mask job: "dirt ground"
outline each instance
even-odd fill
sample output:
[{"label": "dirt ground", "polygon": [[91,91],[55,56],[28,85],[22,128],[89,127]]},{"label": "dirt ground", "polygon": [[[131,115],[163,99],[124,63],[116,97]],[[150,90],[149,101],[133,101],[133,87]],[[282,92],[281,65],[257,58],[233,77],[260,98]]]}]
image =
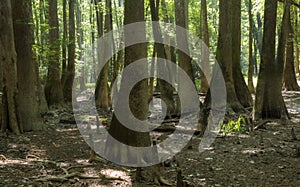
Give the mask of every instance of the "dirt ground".
[{"label": "dirt ground", "polygon": [[[177,171],[181,170],[185,181],[191,186],[281,186],[300,186],[300,157],[299,153],[300,143],[300,92],[284,92],[285,101],[291,116],[291,121],[274,121],[266,124],[264,128],[242,135],[219,135],[210,149],[200,154],[198,148],[201,138],[194,135],[188,147],[161,168],[162,176],[175,186]],[[143,169],[143,183],[136,183],[134,179],[136,169],[122,167],[103,160],[93,163],[88,163],[90,150],[80,134],[76,124],[66,124],[67,121],[58,120],[59,116],[52,112],[47,123],[47,130],[42,132],[29,132],[19,136],[8,134],[0,134],[0,186],[93,186],[156,186],[151,179],[148,169]],[[293,128],[298,141],[294,139],[291,132]],[[179,167],[177,167],[175,163],[179,163]]]}]

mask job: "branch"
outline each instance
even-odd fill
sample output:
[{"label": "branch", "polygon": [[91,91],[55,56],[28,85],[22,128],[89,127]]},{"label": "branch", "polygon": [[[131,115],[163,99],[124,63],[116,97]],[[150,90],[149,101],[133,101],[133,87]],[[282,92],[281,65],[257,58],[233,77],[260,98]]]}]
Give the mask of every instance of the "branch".
[{"label": "branch", "polygon": [[[300,9],[300,4],[297,3],[293,0],[291,0],[291,4],[295,6]],[[279,2],[284,3],[285,0],[278,0]]]}]

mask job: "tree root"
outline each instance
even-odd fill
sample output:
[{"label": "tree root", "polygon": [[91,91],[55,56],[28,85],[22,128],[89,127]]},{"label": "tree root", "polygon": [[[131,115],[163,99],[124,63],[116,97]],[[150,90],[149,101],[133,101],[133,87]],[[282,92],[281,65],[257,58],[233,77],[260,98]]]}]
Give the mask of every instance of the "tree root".
[{"label": "tree root", "polygon": [[172,186],[172,184],[170,183],[161,176],[159,169],[159,165],[154,165],[156,166],[152,166],[152,171],[154,183],[157,185],[159,185]]},{"label": "tree root", "polygon": [[97,155],[92,149],[90,157],[88,161],[89,163],[98,162],[102,162],[105,160],[98,156]]},{"label": "tree root", "polygon": [[78,177],[76,178],[83,179],[99,179],[102,177],[96,176],[90,176],[84,175],[78,172],[73,172],[75,173],[67,174],[62,176],[54,177],[47,177],[40,179],[35,180],[38,182],[46,182],[50,181],[57,182],[64,182],[70,179],[71,178]]}]

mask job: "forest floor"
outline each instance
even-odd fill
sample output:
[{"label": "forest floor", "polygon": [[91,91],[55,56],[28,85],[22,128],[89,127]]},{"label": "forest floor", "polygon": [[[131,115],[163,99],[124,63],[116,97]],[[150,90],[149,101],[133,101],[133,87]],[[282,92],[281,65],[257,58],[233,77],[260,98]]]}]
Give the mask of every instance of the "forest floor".
[{"label": "forest floor", "polygon": [[[267,123],[264,128],[242,135],[229,135],[225,136],[221,134],[217,137],[211,148],[205,152],[199,154],[198,145],[201,140],[200,136],[193,136],[189,146],[180,153],[168,164],[161,168],[162,176],[170,182],[172,186],[176,186],[177,170],[181,170],[185,181],[191,186],[260,186],[300,186],[300,157],[299,153],[300,139],[300,92],[283,92],[287,106],[292,118],[290,122],[276,121]],[[65,115],[69,111],[55,111],[46,115],[47,130],[42,132],[29,132],[19,136],[4,134],[0,134],[0,186],[119,186],[156,186],[151,179],[149,169],[143,169],[143,183],[135,183],[135,169],[122,167],[104,160],[89,164],[90,149],[81,136],[76,124],[68,124],[68,120],[62,120],[60,116]],[[294,139],[290,132],[293,128],[298,140]],[[179,168],[176,166],[176,162],[180,163]]]}]

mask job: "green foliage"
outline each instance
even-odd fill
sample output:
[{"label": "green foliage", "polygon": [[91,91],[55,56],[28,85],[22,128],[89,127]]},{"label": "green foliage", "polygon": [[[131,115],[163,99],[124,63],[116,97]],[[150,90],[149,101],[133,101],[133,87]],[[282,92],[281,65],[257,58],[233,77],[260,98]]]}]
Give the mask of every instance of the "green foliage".
[{"label": "green foliage", "polygon": [[228,123],[225,123],[221,124],[221,129],[224,134],[245,134],[249,133],[249,129],[246,126],[246,121],[244,117],[240,116],[237,121],[230,120]]}]

